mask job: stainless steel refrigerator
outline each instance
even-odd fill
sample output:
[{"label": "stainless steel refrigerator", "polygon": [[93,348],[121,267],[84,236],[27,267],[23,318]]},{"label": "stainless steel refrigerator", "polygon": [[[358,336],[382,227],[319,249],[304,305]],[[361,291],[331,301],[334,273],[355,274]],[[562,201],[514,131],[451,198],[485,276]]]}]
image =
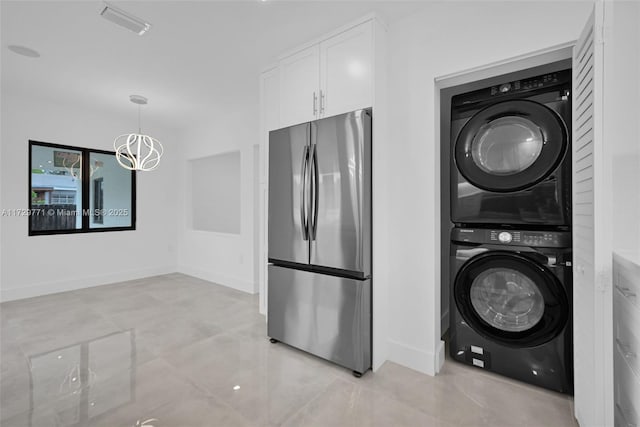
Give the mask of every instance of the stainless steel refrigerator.
[{"label": "stainless steel refrigerator", "polygon": [[268,334],[272,341],[280,341],[353,370],[357,377],[371,367],[371,223],[371,110],[359,110],[345,114],[269,132],[268,292]]}]

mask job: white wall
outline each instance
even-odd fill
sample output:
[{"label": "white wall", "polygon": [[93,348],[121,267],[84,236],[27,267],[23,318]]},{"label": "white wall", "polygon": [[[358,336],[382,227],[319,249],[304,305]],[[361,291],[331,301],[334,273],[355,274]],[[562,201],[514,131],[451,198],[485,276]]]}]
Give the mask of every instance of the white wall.
[{"label": "white wall", "polygon": [[[148,120],[145,130],[165,144],[165,156],[160,167],[152,172],[138,174],[137,213],[137,229],[133,231],[109,232],[70,235],[28,236],[28,217],[2,216],[0,298],[4,301],[98,285],[175,271],[176,223],[176,197],[178,190],[175,179],[175,165],[173,161],[179,142],[175,132],[151,124]],[[124,116],[118,117],[82,107],[8,93],[3,89],[2,99],[0,188],[1,186],[1,209],[27,208],[28,184],[28,139],[76,146],[112,150],[113,137],[137,128],[137,115],[125,115],[131,110],[124,107]]]},{"label": "white wall", "polygon": [[638,26],[640,19],[640,2],[613,2],[613,7],[606,9],[613,14],[605,18],[610,23],[605,43],[605,57],[609,60],[605,61],[605,142],[611,146],[613,181],[613,247],[615,251],[626,253],[636,260],[640,262],[640,102],[640,83],[638,78],[640,74],[640,30]]},{"label": "white wall", "polygon": [[574,40],[578,37],[592,7],[590,2],[440,2],[429,4],[423,11],[403,20],[394,22],[389,28],[389,63],[390,149],[389,166],[391,173],[389,185],[390,207],[389,235],[390,239],[389,359],[432,375],[440,369],[442,350],[440,339],[439,224],[438,142],[435,138],[437,120],[434,109],[434,78],[472,68]]},{"label": "white wall", "polygon": [[[253,188],[253,145],[258,142],[259,111],[258,106],[258,88],[257,79],[247,84],[247,92],[239,95],[239,102],[223,110],[211,113],[211,119],[205,123],[200,123],[193,126],[185,133],[181,159],[180,188],[184,189],[182,202],[183,208],[179,214],[178,257],[178,270],[184,273],[250,293],[256,293],[258,284],[254,281]],[[240,185],[240,234],[231,234],[194,230],[191,226],[192,210],[190,189],[188,185],[191,173],[188,160],[219,154],[236,150],[240,151],[241,180]],[[226,208],[221,204],[220,209]]]}]

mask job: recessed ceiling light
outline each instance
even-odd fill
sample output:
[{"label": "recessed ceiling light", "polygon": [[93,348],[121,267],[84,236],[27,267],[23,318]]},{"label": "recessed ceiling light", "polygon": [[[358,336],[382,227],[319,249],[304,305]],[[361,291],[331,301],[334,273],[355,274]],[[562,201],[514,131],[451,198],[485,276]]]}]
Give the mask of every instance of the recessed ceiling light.
[{"label": "recessed ceiling light", "polygon": [[136,33],[139,35],[143,35],[151,28],[151,24],[141,19],[110,4],[105,2],[104,6],[100,13],[102,17],[118,25]]},{"label": "recessed ceiling light", "polygon": [[10,45],[9,44],[8,49],[17,54],[28,57],[32,58],[36,58],[40,57],[40,53],[34,50],[24,46],[16,45]]}]

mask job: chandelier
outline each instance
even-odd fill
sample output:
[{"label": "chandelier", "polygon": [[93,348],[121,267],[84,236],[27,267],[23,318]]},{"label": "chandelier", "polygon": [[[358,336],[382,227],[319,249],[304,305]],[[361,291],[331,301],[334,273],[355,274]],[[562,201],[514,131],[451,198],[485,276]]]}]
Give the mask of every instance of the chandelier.
[{"label": "chandelier", "polygon": [[160,159],[163,153],[163,146],[158,140],[150,136],[142,134],[140,125],[141,105],[147,105],[147,98],[139,95],[130,95],[130,101],[138,105],[138,133],[123,134],[117,137],[114,141],[114,146],[117,161],[122,167],[130,170],[149,171],[156,169],[160,162]]}]

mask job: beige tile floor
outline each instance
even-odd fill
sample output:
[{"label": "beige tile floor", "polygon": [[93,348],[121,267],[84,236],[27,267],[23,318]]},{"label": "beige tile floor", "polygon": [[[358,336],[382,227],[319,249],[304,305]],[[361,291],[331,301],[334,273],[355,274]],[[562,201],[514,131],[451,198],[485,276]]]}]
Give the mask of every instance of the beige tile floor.
[{"label": "beige tile floor", "polygon": [[257,297],[187,276],[175,274],[0,304],[1,328],[0,426],[73,426],[129,427],[146,420],[155,427],[228,426],[523,426],[575,426],[572,398],[526,385],[447,360],[440,375],[432,378],[389,362],[378,371],[356,379],[346,370],[281,344],[270,344],[266,337],[265,319],[257,311]]}]

